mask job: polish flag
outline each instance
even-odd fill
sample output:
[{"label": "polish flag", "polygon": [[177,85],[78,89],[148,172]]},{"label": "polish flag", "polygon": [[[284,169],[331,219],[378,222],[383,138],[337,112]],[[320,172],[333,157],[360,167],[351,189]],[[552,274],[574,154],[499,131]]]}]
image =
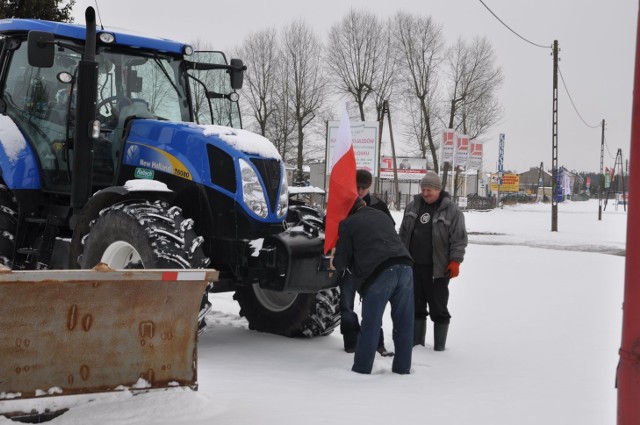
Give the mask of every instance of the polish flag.
[{"label": "polish flag", "polygon": [[327,210],[325,221],[325,233],[324,250],[326,254],[335,247],[338,237],[338,225],[348,214],[358,196],[356,186],[356,164],[351,135],[349,117],[345,106],[338,130],[334,147],[330,177]]}]

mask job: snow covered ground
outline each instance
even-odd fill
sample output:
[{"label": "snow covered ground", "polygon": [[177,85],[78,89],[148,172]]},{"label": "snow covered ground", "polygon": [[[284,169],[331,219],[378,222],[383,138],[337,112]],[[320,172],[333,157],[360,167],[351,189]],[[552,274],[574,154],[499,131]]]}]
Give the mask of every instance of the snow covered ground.
[{"label": "snow covered ground", "polygon": [[[62,425],[81,424],[190,424],[352,424],[383,425],[431,423],[447,425],[489,424],[493,425],[614,424],[616,416],[615,373],[620,342],[625,259],[626,213],[610,203],[598,222],[598,201],[566,202],[559,205],[558,232],[551,232],[551,205],[522,205],[485,212],[465,212],[470,241],[460,277],[450,283],[452,323],[446,352],[433,352],[430,322],[427,347],[414,348],[412,375],[400,376],[391,373],[391,359],[377,356],[372,376],[351,373],[352,355],[343,352],[340,331],[318,339],[292,339],[250,331],[230,293],[212,295],[213,311],[208,318],[208,327],[199,340],[198,358],[199,391],[178,388],[140,393],[123,392],[0,402],[0,411],[72,408],[49,423]],[[387,310],[384,325],[386,339],[391,346],[392,324]],[[0,415],[0,424],[13,423]],[[399,225],[402,213],[395,213]]]}]

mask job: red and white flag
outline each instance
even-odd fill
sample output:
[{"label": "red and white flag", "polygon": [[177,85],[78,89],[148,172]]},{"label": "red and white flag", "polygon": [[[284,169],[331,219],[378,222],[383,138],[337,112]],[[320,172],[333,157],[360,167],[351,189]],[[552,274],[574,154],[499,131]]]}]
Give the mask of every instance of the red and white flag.
[{"label": "red and white flag", "polygon": [[336,141],[333,154],[329,185],[327,211],[325,219],[325,231],[324,252],[327,253],[335,247],[338,237],[338,225],[348,214],[358,196],[356,186],[356,164],[352,141],[350,122],[345,103],[345,106],[336,137]]}]

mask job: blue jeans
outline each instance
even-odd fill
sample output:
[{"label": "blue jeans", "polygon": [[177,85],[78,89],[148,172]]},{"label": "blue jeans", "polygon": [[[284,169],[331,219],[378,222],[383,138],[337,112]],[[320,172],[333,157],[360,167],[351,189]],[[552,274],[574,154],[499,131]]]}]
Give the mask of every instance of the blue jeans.
[{"label": "blue jeans", "polygon": [[414,310],[413,281],[413,272],[411,267],[406,265],[393,265],[382,272],[373,282],[366,291],[363,297],[362,308],[362,320],[352,370],[359,373],[370,374],[372,369],[379,337],[379,331],[387,302],[391,303],[391,315],[393,323],[393,335],[395,354],[392,366],[392,372],[402,374],[410,374],[413,344]]}]

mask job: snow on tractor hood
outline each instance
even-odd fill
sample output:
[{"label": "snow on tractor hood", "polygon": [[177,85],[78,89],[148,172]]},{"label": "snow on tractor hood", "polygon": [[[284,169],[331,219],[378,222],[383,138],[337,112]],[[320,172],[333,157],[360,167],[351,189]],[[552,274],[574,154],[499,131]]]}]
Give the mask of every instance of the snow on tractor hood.
[{"label": "snow on tractor hood", "polygon": [[281,160],[281,156],[271,141],[262,136],[245,130],[216,125],[197,125],[202,129],[205,136],[215,135],[222,141],[233,147],[233,148],[248,154],[260,155],[261,157]]}]

